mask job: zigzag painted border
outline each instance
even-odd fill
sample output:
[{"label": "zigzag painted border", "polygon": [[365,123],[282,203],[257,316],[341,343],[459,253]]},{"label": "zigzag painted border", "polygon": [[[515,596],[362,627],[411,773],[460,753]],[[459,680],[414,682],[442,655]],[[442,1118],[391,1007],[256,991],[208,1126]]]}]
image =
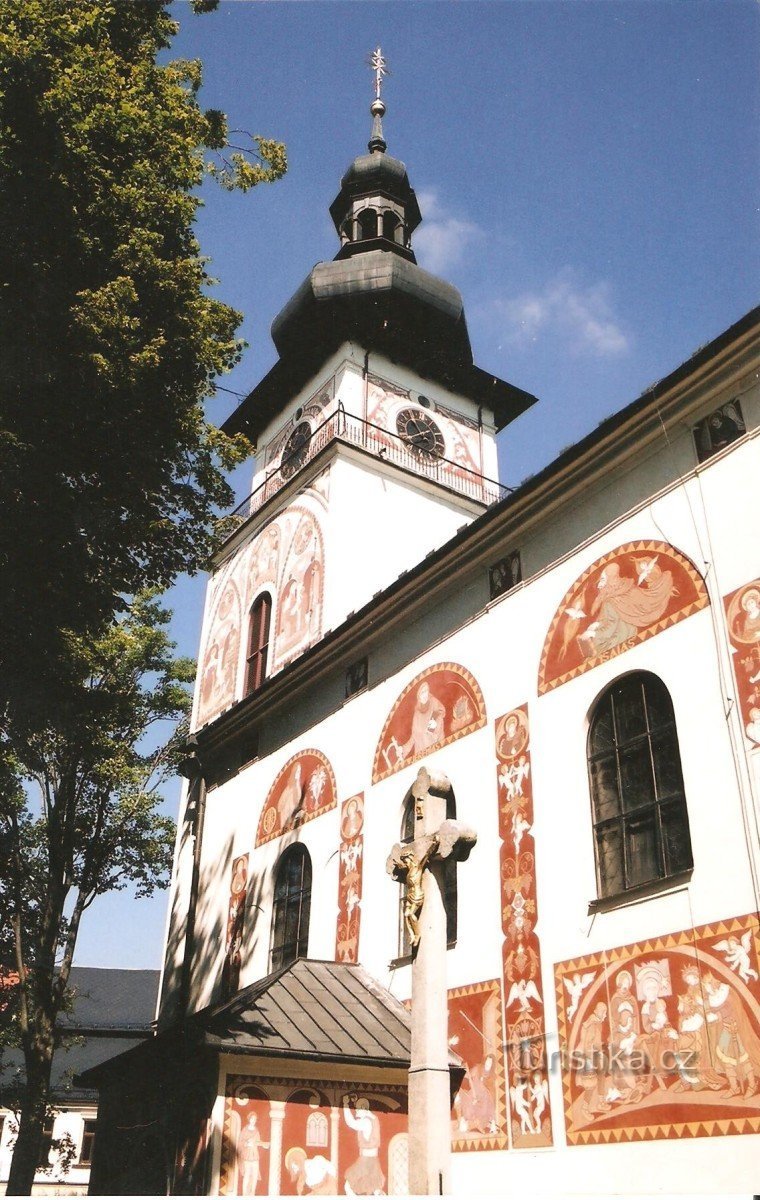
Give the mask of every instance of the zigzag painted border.
[{"label": "zigzag painted border", "polygon": [[[632,955],[643,956],[669,950],[694,949],[695,943],[714,938],[751,932],[756,962],[760,962],[760,913],[751,913],[741,917],[722,919],[703,926],[694,927],[642,941],[592,953],[554,964],[559,1046],[568,1048],[570,1032],[566,1009],[567,995],[563,981],[568,975],[601,967],[612,970],[618,962],[628,962]],[[573,1100],[570,1070],[563,1070],[563,1103],[567,1142],[571,1145],[578,1145],[663,1139],[677,1137],[696,1137],[760,1132],[760,1115],[689,1121],[669,1121],[629,1127],[579,1130],[573,1128],[570,1122]]]},{"label": "zigzag painted border", "polygon": [[[610,660],[709,605],[709,599],[702,576],[686,556],[667,543],[651,540],[641,540],[623,544],[593,562],[572,584],[563,597],[550,624],[542,650],[538,675],[538,695],[545,694],[602,663]],[[631,552],[644,552],[662,554],[676,561],[686,572],[696,588],[697,597],[674,612],[638,632],[611,650],[586,660],[578,666],[551,679],[546,678],[547,660],[558,625],[564,617],[572,597],[590,576],[612,561]]]}]

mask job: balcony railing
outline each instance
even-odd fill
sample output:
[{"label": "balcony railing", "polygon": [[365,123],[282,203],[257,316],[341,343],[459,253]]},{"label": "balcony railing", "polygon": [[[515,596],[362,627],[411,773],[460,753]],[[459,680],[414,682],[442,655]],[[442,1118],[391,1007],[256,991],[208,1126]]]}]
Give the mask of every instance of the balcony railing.
[{"label": "balcony railing", "polygon": [[298,449],[282,460],[235,509],[231,515],[244,519],[256,512],[285,485],[294,474],[316,457],[329,442],[335,440],[358,447],[378,457],[447,487],[477,502],[488,506],[504,498],[511,489],[478,473],[456,461],[427,453],[422,447],[416,448],[396,434],[338,408],[315,429],[306,447]]}]

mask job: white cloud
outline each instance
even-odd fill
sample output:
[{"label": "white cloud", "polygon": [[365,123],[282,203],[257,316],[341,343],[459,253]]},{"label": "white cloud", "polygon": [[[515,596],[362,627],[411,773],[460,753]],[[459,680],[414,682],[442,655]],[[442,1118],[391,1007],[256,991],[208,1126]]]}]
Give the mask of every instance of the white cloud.
[{"label": "white cloud", "polygon": [[631,338],[614,314],[608,283],[603,282],[586,286],[575,281],[571,272],[567,271],[554,278],[540,291],[526,293],[519,297],[497,301],[498,314],[506,323],[506,335],[510,340],[520,342],[537,341],[540,334],[561,335],[576,352],[590,354],[599,358],[611,357],[626,353],[631,347]]},{"label": "white cloud", "polygon": [[413,248],[421,266],[435,274],[444,274],[461,260],[469,245],[482,235],[482,230],[474,223],[451,215],[440,202],[436,191],[431,189],[418,192],[418,200],[423,218],[423,222],[413,236]]}]

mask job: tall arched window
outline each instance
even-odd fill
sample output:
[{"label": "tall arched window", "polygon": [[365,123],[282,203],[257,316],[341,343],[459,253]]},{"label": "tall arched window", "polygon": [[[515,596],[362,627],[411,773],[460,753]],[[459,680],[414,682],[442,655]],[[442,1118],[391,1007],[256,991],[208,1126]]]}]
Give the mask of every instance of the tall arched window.
[{"label": "tall arched window", "polygon": [[[457,864],[451,857],[444,861],[443,883],[444,887],[444,902],[447,918],[447,947],[451,948],[456,944],[457,934],[457,914],[458,904],[457,881]],[[405,802],[401,826],[401,844],[407,844],[414,840],[415,809],[414,798],[410,795]],[[401,883],[399,899],[399,958],[408,958],[411,954],[411,947],[404,919],[404,908],[405,886]],[[451,791],[447,799],[447,819],[456,819],[456,804],[454,795]]]},{"label": "tall arched window", "polygon": [[693,866],[688,817],[673,706],[667,688],[656,675],[637,671],[613,682],[598,699],[590,723],[587,749],[599,898],[614,896],[658,880],[665,880]]},{"label": "tall arched window", "polygon": [[259,688],[265,680],[269,646],[272,603],[270,593],[262,593],[255,601],[250,614],[248,647],[247,651],[245,692],[246,696]]},{"label": "tall arched window", "polygon": [[276,869],[272,931],[270,970],[275,970],[307,955],[312,881],[312,870],[310,856],[302,844],[294,844],[287,848],[279,859]]}]

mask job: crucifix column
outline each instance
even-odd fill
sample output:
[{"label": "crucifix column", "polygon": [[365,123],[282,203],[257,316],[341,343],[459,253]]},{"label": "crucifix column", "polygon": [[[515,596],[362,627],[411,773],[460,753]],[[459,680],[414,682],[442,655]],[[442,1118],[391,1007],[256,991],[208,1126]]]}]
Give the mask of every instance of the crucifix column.
[{"label": "crucifix column", "polygon": [[451,1104],[449,1065],[446,971],[447,923],[445,904],[444,875],[445,859],[466,860],[478,836],[459,822],[447,819],[446,810],[452,786],[443,774],[432,775],[422,767],[412,788],[415,807],[414,841],[393,847],[386,868],[394,878],[406,884],[404,915],[412,950],[411,1058],[408,1091],[409,1115],[409,1193],[435,1195],[449,1192]]}]

